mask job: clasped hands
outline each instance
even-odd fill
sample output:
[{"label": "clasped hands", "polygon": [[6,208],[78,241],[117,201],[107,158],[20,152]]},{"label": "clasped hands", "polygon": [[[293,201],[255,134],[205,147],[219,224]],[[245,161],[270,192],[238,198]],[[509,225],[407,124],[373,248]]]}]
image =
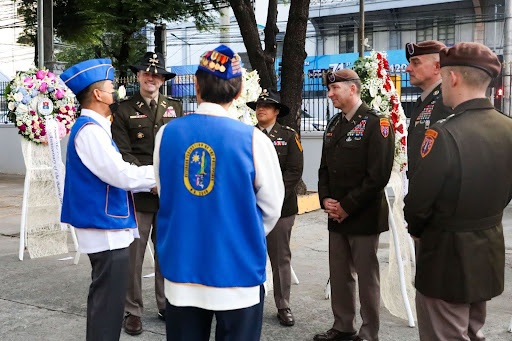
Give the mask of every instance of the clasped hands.
[{"label": "clasped hands", "polygon": [[151,187],[150,192],[154,195],[158,195],[158,190],[156,186],[152,188]]},{"label": "clasped hands", "polygon": [[334,199],[330,198],[323,199],[324,212],[326,212],[327,213],[329,218],[334,220],[339,223],[340,223],[345,219],[348,217],[348,213],[343,209],[338,201]]}]

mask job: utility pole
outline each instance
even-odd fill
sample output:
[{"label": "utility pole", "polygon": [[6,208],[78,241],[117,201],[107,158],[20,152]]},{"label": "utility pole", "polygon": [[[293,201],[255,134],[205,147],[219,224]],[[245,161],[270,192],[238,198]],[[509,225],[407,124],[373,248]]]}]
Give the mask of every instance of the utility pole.
[{"label": "utility pole", "polygon": [[53,29],[53,0],[44,0],[43,13],[44,13],[43,20],[43,41],[44,45],[43,60],[45,66],[52,71],[53,66],[52,63],[54,58]]},{"label": "utility pole", "polygon": [[44,34],[43,11],[43,0],[38,0],[37,5],[37,16],[38,20],[37,31],[37,46],[38,58],[37,67],[41,69],[44,65]]},{"label": "utility pole", "polygon": [[511,102],[512,98],[511,96],[512,88],[511,86],[512,58],[512,6],[511,1],[505,1],[505,9],[504,32],[503,64],[503,70],[502,68],[503,76],[503,94],[504,96],[503,109],[504,115],[511,116]]},{"label": "utility pole", "polygon": [[364,55],[364,51],[365,47],[364,45],[365,37],[364,33],[365,29],[365,23],[364,4],[364,0],[360,0],[360,14],[359,35],[359,57],[363,57]]}]

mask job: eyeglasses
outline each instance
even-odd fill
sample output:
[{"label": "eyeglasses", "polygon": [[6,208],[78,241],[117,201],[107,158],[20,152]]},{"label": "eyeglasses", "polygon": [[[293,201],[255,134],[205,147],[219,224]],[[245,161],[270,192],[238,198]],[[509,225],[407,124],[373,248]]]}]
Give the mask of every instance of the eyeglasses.
[{"label": "eyeglasses", "polygon": [[114,95],[117,91],[116,90],[112,91],[112,92],[101,89],[96,89],[103,92],[108,93],[112,95]]}]

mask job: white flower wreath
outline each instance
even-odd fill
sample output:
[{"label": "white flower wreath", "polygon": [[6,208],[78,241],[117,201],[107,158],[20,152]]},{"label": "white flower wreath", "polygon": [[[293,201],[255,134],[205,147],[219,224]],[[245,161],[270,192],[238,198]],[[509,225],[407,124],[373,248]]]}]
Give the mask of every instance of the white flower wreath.
[{"label": "white flower wreath", "polygon": [[18,72],[15,77],[9,84],[6,89],[6,97],[8,104],[8,117],[10,121],[14,123],[19,130],[19,134],[28,140],[37,143],[47,143],[48,141],[46,134],[46,119],[51,117],[55,119],[58,125],[59,137],[60,139],[68,134],[76,118],[76,103],[75,96],[72,92],[62,81],[59,77],[45,69],[32,69],[26,72]]},{"label": "white flower wreath", "polygon": [[250,125],[257,125],[257,120],[255,112],[245,104],[248,102],[256,101],[261,93],[261,88],[259,84],[260,79],[257,71],[256,70],[249,72],[244,68],[242,70],[242,76],[243,82],[241,95],[235,100],[228,111],[229,116]]},{"label": "white flower wreath", "polygon": [[356,60],[353,69],[359,75],[362,84],[361,95],[362,100],[381,114],[389,118],[392,122],[395,134],[395,148],[394,167],[400,171],[404,169],[407,164],[406,139],[407,134],[406,125],[406,117],[403,110],[398,93],[387,71],[389,68],[389,64],[386,58],[386,54],[381,52],[371,51],[370,55]]}]

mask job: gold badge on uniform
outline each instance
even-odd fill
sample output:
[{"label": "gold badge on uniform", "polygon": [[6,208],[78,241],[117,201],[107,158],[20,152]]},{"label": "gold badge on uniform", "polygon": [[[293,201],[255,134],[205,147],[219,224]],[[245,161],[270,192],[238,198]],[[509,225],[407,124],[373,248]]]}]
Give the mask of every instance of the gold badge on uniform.
[{"label": "gold badge on uniform", "polygon": [[422,158],[426,157],[428,155],[432,148],[434,144],[435,140],[438,135],[438,132],[434,130],[430,129],[429,129],[425,132],[425,136],[421,147],[421,154]]},{"label": "gold badge on uniform", "polygon": [[140,131],[137,135],[138,140],[139,139],[142,139],[144,136],[145,135],[141,132]]}]

